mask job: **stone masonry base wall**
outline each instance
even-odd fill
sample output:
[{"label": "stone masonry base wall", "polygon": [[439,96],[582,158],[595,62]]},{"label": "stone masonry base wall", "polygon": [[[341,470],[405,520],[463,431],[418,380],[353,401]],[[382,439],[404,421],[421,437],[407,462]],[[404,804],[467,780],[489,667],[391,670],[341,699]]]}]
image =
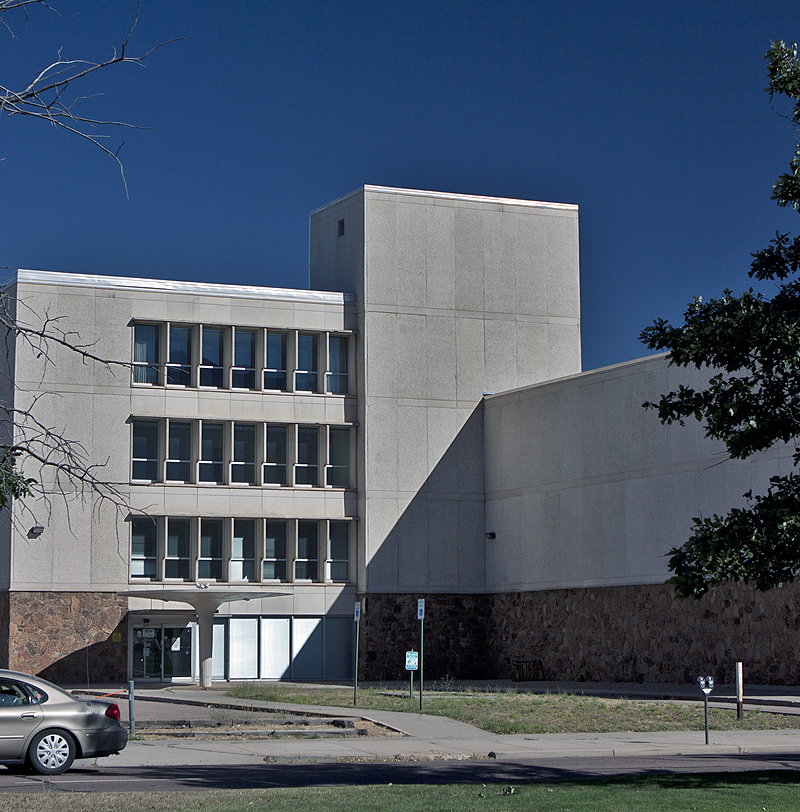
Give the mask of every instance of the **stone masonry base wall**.
[{"label": "stone masonry base wall", "polygon": [[753,684],[800,684],[800,585],[791,585],[761,594],[742,584],[729,584],[716,589],[699,600],[677,600],[671,585],[652,585],[558,590],[494,595],[492,607],[496,675],[512,677],[512,660],[541,658],[548,679],[608,681],[693,682],[699,674],[711,674],[717,681],[732,682],[736,660],[744,663],[745,680]]},{"label": "stone masonry base wall", "polygon": [[491,632],[491,595],[437,595],[369,594],[362,603],[364,609],[360,626],[359,678],[369,680],[395,680],[409,678],[405,668],[405,651],[413,649],[419,651],[420,623],[417,619],[417,598],[425,597],[424,646],[424,680],[447,678],[481,679],[493,677],[493,659],[489,641]]},{"label": "stone masonry base wall", "polygon": [[[91,592],[62,593],[44,592],[6,592],[8,607],[8,633],[7,668],[40,675],[58,683],[77,683],[118,682],[127,680],[127,600],[113,593]],[[114,633],[119,634],[119,642],[114,641]]]},{"label": "stone masonry base wall", "polygon": [[791,585],[762,594],[744,585],[724,585],[698,601],[677,599],[670,585],[654,585],[555,590],[489,595],[368,595],[363,615],[359,676],[364,679],[405,679],[404,651],[419,647],[419,623],[416,619],[416,598],[426,598],[425,641],[425,679],[511,678],[516,675],[513,660],[542,659],[546,679],[602,681],[693,682],[700,673],[713,675],[717,681],[732,682],[735,661],[744,662],[745,680],[753,684],[800,684],[800,585]]}]

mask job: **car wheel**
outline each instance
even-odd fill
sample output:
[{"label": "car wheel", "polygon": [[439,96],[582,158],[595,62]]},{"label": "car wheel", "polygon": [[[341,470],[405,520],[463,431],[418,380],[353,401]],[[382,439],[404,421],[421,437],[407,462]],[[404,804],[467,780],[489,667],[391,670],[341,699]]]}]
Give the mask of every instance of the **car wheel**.
[{"label": "car wheel", "polygon": [[51,775],[63,773],[72,765],[76,754],[76,749],[73,737],[68,732],[51,730],[39,733],[33,739],[29,747],[28,756],[31,766],[39,773]]}]

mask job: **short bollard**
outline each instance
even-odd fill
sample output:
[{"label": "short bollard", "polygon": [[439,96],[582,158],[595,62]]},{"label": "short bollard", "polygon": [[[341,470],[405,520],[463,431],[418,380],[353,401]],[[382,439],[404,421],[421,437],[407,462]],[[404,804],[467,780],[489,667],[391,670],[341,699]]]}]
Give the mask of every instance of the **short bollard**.
[{"label": "short bollard", "polygon": [[130,680],[129,683],[129,719],[130,731],[129,735],[132,737],[136,736],[135,729],[135,719],[134,696],[134,681]]},{"label": "short bollard", "polygon": [[697,679],[700,689],[704,692],[705,730],[705,744],[709,745],[708,702],[708,696],[713,689],[714,685],[714,680],[712,676],[699,676]]}]

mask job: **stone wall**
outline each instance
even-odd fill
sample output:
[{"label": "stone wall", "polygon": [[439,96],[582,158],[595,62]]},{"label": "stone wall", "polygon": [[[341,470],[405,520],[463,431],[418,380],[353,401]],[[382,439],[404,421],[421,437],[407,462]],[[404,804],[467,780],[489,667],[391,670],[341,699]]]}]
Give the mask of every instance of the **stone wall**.
[{"label": "stone wall", "polygon": [[425,597],[424,646],[424,676],[426,680],[450,678],[479,679],[493,677],[493,657],[489,645],[491,633],[491,595],[435,595],[369,594],[363,602],[359,647],[359,678],[369,680],[395,680],[409,678],[405,668],[405,652],[412,649],[419,650],[420,623],[417,619],[417,598]]},{"label": "stone wall", "polygon": [[762,594],[747,586],[731,584],[719,587],[699,601],[676,599],[671,585],[654,585],[558,590],[493,595],[493,644],[497,677],[511,677],[513,659],[542,658],[546,678],[568,680],[675,682],[693,682],[699,674],[710,674],[723,683],[733,681],[734,662],[743,661],[746,681],[756,684],[800,684],[800,585],[791,585]]},{"label": "stone wall", "polygon": [[[91,592],[60,593],[48,592],[11,592],[8,596],[8,664],[11,669],[39,675],[60,683],[79,683],[118,682],[127,680],[127,600],[113,593]],[[114,633],[119,635],[119,641],[114,641]]]},{"label": "stone wall", "polygon": [[[552,590],[484,595],[426,595],[425,646],[425,679],[514,678],[513,660],[542,659],[546,679],[589,681],[693,682],[699,674],[712,674],[717,681],[732,682],[735,661],[743,661],[746,680],[752,684],[800,684],[800,585],[791,585],[762,594],[742,585],[724,585],[698,601],[677,599],[670,585],[654,585]],[[416,618],[417,595],[368,594],[361,624],[359,677],[366,680],[405,679],[404,651],[419,648],[419,623]]]}]

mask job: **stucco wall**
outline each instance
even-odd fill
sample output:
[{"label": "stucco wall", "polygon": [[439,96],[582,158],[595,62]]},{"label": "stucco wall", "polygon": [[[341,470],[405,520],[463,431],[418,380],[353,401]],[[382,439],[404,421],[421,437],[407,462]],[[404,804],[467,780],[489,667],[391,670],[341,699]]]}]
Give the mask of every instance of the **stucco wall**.
[{"label": "stucco wall", "polygon": [[744,504],[743,493],[766,488],[770,475],[791,471],[791,450],[784,446],[742,461],[729,460],[721,443],[706,439],[701,424],[691,418],[685,426],[662,426],[654,412],[643,409],[641,404],[679,386],[707,381],[708,374],[668,367],[663,357],[651,357],[491,397],[485,400],[486,487],[486,531],[497,534],[487,545],[487,588],[496,592],[633,584],[662,583],[669,576],[666,553],[687,540],[693,517],[726,512],[731,506]]},{"label": "stucco wall", "polygon": [[311,286],[318,289],[341,288],[357,294],[361,342],[359,403],[361,492],[359,507],[361,542],[365,555],[359,587],[369,593],[473,593],[485,590],[483,518],[483,434],[481,400],[485,391],[500,391],[580,370],[578,247],[577,206],[367,186],[311,215]]}]

